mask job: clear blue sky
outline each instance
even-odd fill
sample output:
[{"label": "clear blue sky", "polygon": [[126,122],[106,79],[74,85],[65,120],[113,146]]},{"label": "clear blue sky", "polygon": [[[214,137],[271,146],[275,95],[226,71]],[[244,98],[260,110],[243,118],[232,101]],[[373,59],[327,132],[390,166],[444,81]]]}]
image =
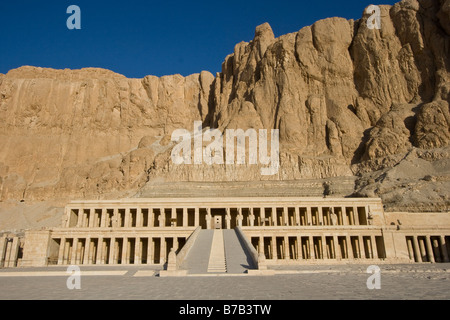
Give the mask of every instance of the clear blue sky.
[{"label": "clear blue sky", "polygon": [[[161,76],[179,73],[185,76],[205,70],[215,73],[221,71],[221,65],[226,55],[233,52],[236,43],[253,40],[255,26],[269,21],[276,36],[296,31],[321,19],[335,16],[358,20],[362,15],[364,8],[371,4],[393,4],[398,1],[384,0],[360,0],[342,1],[332,0],[310,1],[247,1],[243,0],[213,1],[130,0],[126,1],[85,0],[57,1],[22,0],[14,1],[0,0],[0,73],[5,73],[12,69],[25,65],[62,69],[66,68],[75,69],[86,67],[99,67],[108,69],[132,78],[141,78],[147,75]],[[67,7],[72,4],[81,7],[81,30],[69,30],[66,26],[67,18],[71,15],[66,13]]]}]

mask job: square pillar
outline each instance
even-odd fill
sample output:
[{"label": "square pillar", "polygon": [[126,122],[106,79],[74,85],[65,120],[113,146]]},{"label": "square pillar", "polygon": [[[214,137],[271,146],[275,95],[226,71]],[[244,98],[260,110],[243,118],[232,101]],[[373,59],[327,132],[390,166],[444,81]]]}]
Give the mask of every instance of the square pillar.
[{"label": "square pillar", "polygon": [[106,244],[104,241],[103,237],[99,237],[98,240],[97,255],[97,259],[96,264],[104,265],[105,263],[105,256]]},{"label": "square pillar", "polygon": [[314,249],[314,241],[313,236],[309,236],[308,238],[309,246],[310,258],[311,260],[315,260],[316,259]]},{"label": "square pillar", "polygon": [[182,225],[183,227],[187,227],[188,225],[188,212],[187,208],[184,207],[183,209],[182,218]]},{"label": "square pillar", "polygon": [[136,227],[138,228],[142,227],[142,221],[143,221],[142,217],[143,213],[142,212],[142,208],[138,206],[136,209]]},{"label": "square pillar", "polygon": [[126,207],[128,208],[125,208],[125,216],[124,227],[126,228],[130,227],[130,221],[131,215],[130,208]]},{"label": "square pillar", "polygon": [[265,213],[265,208],[263,207],[264,208],[260,208],[261,225],[262,226],[266,226],[265,218],[266,220]]},{"label": "square pillar", "polygon": [[128,238],[126,237],[124,237],[122,241],[122,252],[121,263],[124,264],[129,264],[128,250]]},{"label": "square pillar", "polygon": [[272,239],[271,243],[272,251],[272,258],[273,260],[277,260],[278,259],[277,255],[276,238],[277,237],[273,236],[270,238]]},{"label": "square pillar", "polygon": [[322,251],[322,256],[324,260],[327,259],[327,252],[328,254],[327,250],[326,243],[326,238],[323,234],[321,237]]},{"label": "square pillar", "polygon": [[101,212],[100,227],[106,227],[106,222],[107,210],[106,208],[102,208]]},{"label": "square pillar", "polygon": [[141,255],[142,247],[141,249],[142,244],[141,243],[141,239],[140,237],[136,237],[135,240],[134,258],[134,264],[139,265],[141,264],[141,259],[142,259]]},{"label": "square pillar", "polygon": [[297,255],[298,260],[302,260],[303,258],[302,247],[301,236],[297,236],[297,247],[298,257]]},{"label": "square pillar", "polygon": [[76,257],[77,257],[78,245],[78,238],[73,238],[72,246],[72,250],[70,260],[70,264],[73,264],[71,265],[77,264]]},{"label": "square pillar", "polygon": [[350,225],[350,223],[347,216],[346,211],[346,207],[344,206],[342,207],[341,208],[342,219],[343,225]]},{"label": "square pillar", "polygon": [[153,254],[153,239],[152,237],[148,237],[147,244],[148,242],[147,251],[147,264],[153,264],[154,259]]},{"label": "square pillar", "polygon": [[341,260],[342,258],[341,251],[339,247],[338,237],[339,236],[335,235],[333,237],[333,244],[335,255],[336,260]]},{"label": "square pillar", "polygon": [[283,221],[282,220],[282,225],[287,226],[289,225],[288,211],[288,207],[283,207],[282,219]]},{"label": "square pillar", "polygon": [[[197,207],[195,208],[194,217],[194,226],[196,227],[200,226],[199,221],[199,208]],[[229,229],[229,227],[226,228]]]},{"label": "square pillar", "polygon": [[[84,255],[82,259],[83,260],[83,264],[92,264],[92,258],[91,256],[92,252],[91,243],[91,238],[89,237],[88,236],[85,240],[85,246]],[[81,261],[81,256],[80,259]]]},{"label": "square pillar", "polygon": [[289,248],[290,250],[289,244],[289,240],[288,236],[285,236],[284,239],[284,258],[285,260],[289,260],[290,259],[289,250],[290,252]]}]

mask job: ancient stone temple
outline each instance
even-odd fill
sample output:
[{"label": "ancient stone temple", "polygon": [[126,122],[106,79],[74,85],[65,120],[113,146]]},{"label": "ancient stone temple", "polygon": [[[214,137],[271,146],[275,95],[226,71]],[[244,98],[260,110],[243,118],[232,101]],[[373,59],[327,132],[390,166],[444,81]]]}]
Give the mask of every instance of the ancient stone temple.
[{"label": "ancient stone temple", "polygon": [[[1,262],[4,267],[23,266],[76,265],[164,265],[168,262],[170,254],[175,257],[174,268],[183,268],[183,263],[195,251],[195,247],[209,244],[206,255],[213,254],[214,248],[218,247],[226,266],[221,271],[233,270],[231,251],[226,246],[238,247],[252,259],[248,269],[281,264],[390,263],[431,262],[448,262],[450,253],[450,226],[448,213],[386,213],[379,198],[339,198],[259,197],[235,197],[231,198],[177,198],[127,199],[111,201],[73,201],[66,206],[61,227],[26,231],[24,237],[0,237]],[[227,244],[226,232],[235,233],[239,241]],[[209,238],[200,235],[213,229],[215,233]]]}]

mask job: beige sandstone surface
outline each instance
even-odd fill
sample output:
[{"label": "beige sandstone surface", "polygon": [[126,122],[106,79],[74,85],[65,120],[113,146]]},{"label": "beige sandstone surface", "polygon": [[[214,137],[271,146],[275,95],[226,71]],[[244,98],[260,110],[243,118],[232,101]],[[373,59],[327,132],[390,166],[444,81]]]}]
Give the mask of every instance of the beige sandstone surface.
[{"label": "beige sandstone surface", "polygon": [[[371,14],[363,13],[362,18],[356,21],[335,17],[319,21],[296,32],[275,38],[269,23],[257,26],[253,41],[239,43],[225,59],[220,73],[213,75],[206,71],[185,77],[177,75],[131,79],[107,70],[91,68],[79,70],[56,70],[25,66],[0,75],[0,230],[58,225],[64,203],[73,199],[103,199],[183,193],[221,195],[233,194],[243,186],[250,190],[280,190],[284,193],[341,195],[380,196],[388,210],[419,211],[449,211],[450,191],[450,0],[406,0],[391,6],[381,5],[381,30],[369,29],[365,23]],[[219,128],[223,133],[227,129],[279,129],[281,168],[275,176],[262,176],[257,165],[174,165],[169,157],[174,144],[170,139],[173,131],[182,128],[192,131],[194,121],[203,121],[203,127]],[[221,182],[220,187],[198,187],[209,182]]]}]

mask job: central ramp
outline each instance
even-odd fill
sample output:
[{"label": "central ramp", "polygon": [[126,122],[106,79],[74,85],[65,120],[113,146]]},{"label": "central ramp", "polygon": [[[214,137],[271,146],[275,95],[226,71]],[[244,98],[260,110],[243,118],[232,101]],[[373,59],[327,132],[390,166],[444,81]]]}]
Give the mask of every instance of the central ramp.
[{"label": "central ramp", "polygon": [[214,231],[209,259],[209,261],[207,273],[220,273],[227,272],[227,265],[225,256],[224,239],[222,230],[214,230]]},{"label": "central ramp", "polygon": [[215,229],[217,230],[200,230],[199,234],[192,247],[181,266],[182,269],[188,270],[188,274],[224,274],[239,274],[246,273],[248,269],[252,269],[251,255],[244,249],[245,248],[235,229],[227,230]]}]

